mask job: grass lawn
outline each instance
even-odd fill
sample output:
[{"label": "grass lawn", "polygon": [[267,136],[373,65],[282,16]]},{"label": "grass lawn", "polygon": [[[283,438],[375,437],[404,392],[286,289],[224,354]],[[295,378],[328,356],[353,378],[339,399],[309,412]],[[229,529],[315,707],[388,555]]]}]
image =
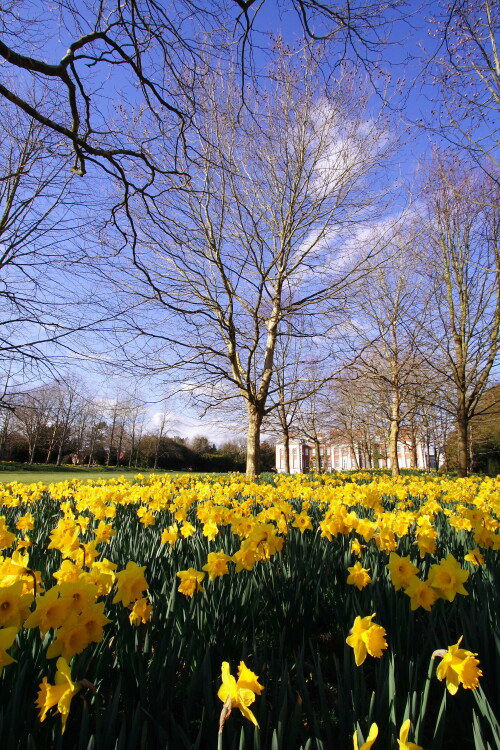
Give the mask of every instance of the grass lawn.
[{"label": "grass lawn", "polygon": [[24,464],[0,462],[0,483],[6,483],[15,481],[29,484],[38,482],[49,483],[66,481],[74,478],[85,480],[104,478],[110,479],[114,477],[124,476],[130,480],[138,474],[146,476],[153,474],[168,474],[177,476],[188,472],[167,471],[160,469],[154,471],[123,467],[113,467],[97,466],[91,467],[66,465],[58,467],[44,464]]}]

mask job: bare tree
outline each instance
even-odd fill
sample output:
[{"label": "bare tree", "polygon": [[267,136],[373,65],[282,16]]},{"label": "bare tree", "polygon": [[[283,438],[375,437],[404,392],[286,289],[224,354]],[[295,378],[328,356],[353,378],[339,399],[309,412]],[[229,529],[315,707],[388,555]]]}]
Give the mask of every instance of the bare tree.
[{"label": "bare tree", "polygon": [[153,468],[156,469],[158,468],[158,463],[160,454],[160,450],[162,439],[166,436],[167,432],[167,428],[170,426],[172,421],[168,413],[164,412],[159,415],[159,418],[155,435],[154,450],[154,463]]},{"label": "bare tree", "polygon": [[6,453],[8,440],[11,433],[14,420],[12,412],[3,409],[0,413],[0,419],[2,424],[0,434],[0,458],[4,459]]},{"label": "bare tree", "polygon": [[[78,190],[67,170],[68,156],[54,137],[34,121],[26,121],[11,107],[4,105],[0,126],[0,391],[0,406],[8,408],[11,404],[10,393],[18,391],[21,384],[31,388],[41,378],[57,377],[55,363],[63,352],[63,346],[70,347],[70,334],[76,330],[83,332],[100,319],[100,311],[90,311],[97,297],[88,292],[86,253],[80,246],[88,230],[87,199]],[[99,205],[94,201],[94,216]]]},{"label": "bare tree", "polygon": [[61,177],[64,161],[55,157],[44,147],[41,130],[31,121],[26,127],[6,108],[0,127],[0,343],[3,396],[1,405],[9,405],[9,389],[20,377],[27,378],[29,369],[43,366],[43,344],[63,334],[64,326],[54,330],[54,305],[45,305],[51,287],[47,270],[57,253],[54,236],[51,232],[61,215],[65,198],[68,192],[68,177]]},{"label": "bare tree", "polygon": [[56,460],[56,465],[60,465],[62,461],[64,453],[67,449],[68,441],[73,434],[75,425],[79,417],[85,409],[86,403],[82,393],[83,389],[83,383],[80,377],[73,374],[67,376],[64,382],[59,383],[58,394],[58,450]]},{"label": "bare tree", "polygon": [[373,392],[357,375],[348,368],[344,368],[340,377],[332,383],[326,394],[330,418],[328,426],[330,435],[349,445],[356,464],[368,468],[373,468],[375,447],[380,441],[380,436],[384,431],[384,426],[380,416],[380,407],[378,403],[374,403]]},{"label": "bare tree", "polygon": [[31,465],[35,461],[36,449],[47,450],[47,439],[54,414],[54,388],[52,384],[48,386],[43,386],[17,395],[14,411],[16,421],[27,441],[28,453],[28,460]]},{"label": "bare tree", "polygon": [[74,446],[72,460],[77,463],[85,462],[90,466],[95,460],[97,450],[102,452],[106,423],[104,418],[103,405],[101,400],[93,396],[88,385],[80,381],[78,390],[79,396],[79,408],[72,424],[72,434]]},{"label": "bare tree", "polygon": [[354,343],[358,347],[350,370],[381,396],[379,400],[389,426],[389,456],[393,475],[399,474],[398,447],[401,426],[416,411],[416,392],[428,378],[425,372],[425,358],[422,352],[426,341],[424,322],[427,314],[428,294],[422,279],[417,275],[411,246],[420,241],[415,228],[396,237],[390,247],[386,262],[373,270],[368,283],[360,287],[356,296],[357,315],[351,318],[351,327],[355,329]]},{"label": "bare tree", "polygon": [[311,343],[319,329],[315,316],[303,316],[299,314],[284,321],[277,338],[274,356],[274,372],[273,381],[269,391],[266,409],[265,432],[279,437],[283,441],[284,464],[285,472],[290,473],[290,442],[294,437],[304,433],[303,412],[310,406],[336,374],[335,369],[336,360],[332,346],[328,351],[328,355],[325,359],[325,349]]},{"label": "bare tree", "polygon": [[282,335],[277,338],[275,357],[275,386],[269,398],[277,404],[269,413],[265,423],[266,433],[278,436],[282,439],[284,447],[285,472],[290,474],[290,442],[293,436],[293,431],[298,429],[297,420],[299,413],[299,406],[305,394],[304,380],[301,376],[304,368],[303,360],[305,356],[302,346],[302,339],[291,335]]},{"label": "bare tree", "polygon": [[321,474],[326,468],[325,440],[330,432],[331,426],[331,416],[329,400],[325,391],[318,389],[313,391],[305,398],[300,401],[298,418],[299,434],[309,442],[314,443],[314,450],[311,457],[311,468]]},{"label": "bare tree", "polygon": [[481,410],[481,399],[498,364],[500,323],[500,222],[498,183],[471,170],[465,171],[456,164],[437,163],[427,180],[425,196],[428,209],[429,233],[426,256],[422,258],[422,271],[433,292],[433,314],[428,332],[434,346],[434,352],[427,362],[444,381],[443,403],[455,419],[458,433],[458,468],[460,476],[466,476],[468,468],[469,450],[468,424]]},{"label": "bare tree", "polygon": [[434,33],[441,41],[440,50],[430,65],[437,93],[433,115],[438,115],[438,125],[431,124],[436,133],[454,146],[465,150],[470,157],[497,182],[500,164],[498,150],[500,114],[500,10],[495,0],[457,0],[451,4],[443,4],[440,15],[434,17]]},{"label": "bare tree", "polygon": [[[68,142],[74,152],[73,172],[82,175],[94,164],[123,182],[125,203],[136,190],[147,194],[156,176],[183,173],[175,158],[185,145],[185,132],[196,106],[194,82],[204,67],[204,51],[216,50],[219,60],[236,42],[243,90],[247,81],[246,72],[252,65],[253,27],[270,36],[275,30],[265,18],[264,11],[274,6],[276,13],[291,12],[297,17],[306,39],[313,45],[315,41],[333,40],[336,46],[336,62],[351,57],[361,59],[367,69],[373,69],[388,30],[401,13],[402,2],[387,3],[382,0],[363,0],[325,4],[315,0],[295,0],[290,5],[272,0],[222,0],[216,3],[175,0],[160,3],[155,0],[115,0],[105,4],[94,0],[78,4],[55,0],[48,9],[42,4],[12,0],[2,5],[0,16],[0,55],[3,60],[0,94],[30,117]],[[154,137],[145,138],[145,123],[160,132],[173,131],[171,158],[157,159],[154,152]],[[129,116],[131,107],[142,138],[134,137],[125,126],[121,113]],[[14,88],[11,82],[16,79],[27,83],[23,91]],[[47,49],[54,62],[47,62]],[[115,106],[110,108],[108,102],[110,96]]]},{"label": "bare tree", "polygon": [[130,401],[127,416],[128,447],[129,453],[129,459],[128,463],[129,469],[133,463],[136,468],[138,464],[138,458],[139,448],[144,429],[145,415],[145,411],[143,402],[140,398],[137,393],[134,393]]},{"label": "bare tree", "polygon": [[[331,331],[334,313],[340,313],[353,282],[365,273],[366,257],[375,253],[375,248],[361,249],[351,239],[355,227],[368,220],[377,197],[367,190],[367,178],[374,175],[392,147],[385,136],[386,125],[381,115],[369,118],[364,115],[365,99],[355,70],[330,82],[330,89],[320,90],[316,67],[300,56],[281,54],[272,72],[268,92],[239,114],[237,81],[219,73],[207,80],[204,109],[198,113],[198,170],[189,191],[185,190],[157,207],[155,215],[144,216],[140,249],[134,250],[135,278],[127,283],[141,299],[149,318],[141,318],[150,351],[143,353],[145,370],[159,370],[177,365],[192,384],[192,391],[198,402],[210,407],[237,398],[244,405],[248,419],[247,470],[252,475],[259,472],[259,436],[273,386],[276,346],[281,333],[288,334],[286,323],[299,317],[314,322],[314,334],[307,339],[310,351],[332,346],[327,334]],[[162,310],[169,318],[159,325]],[[304,327],[311,333],[313,323]]]}]

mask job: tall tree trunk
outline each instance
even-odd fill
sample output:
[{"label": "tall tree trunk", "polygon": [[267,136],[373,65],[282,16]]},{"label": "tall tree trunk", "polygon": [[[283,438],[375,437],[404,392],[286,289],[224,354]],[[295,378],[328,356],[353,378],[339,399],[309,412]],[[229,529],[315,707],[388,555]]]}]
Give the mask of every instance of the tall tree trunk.
[{"label": "tall tree trunk", "polygon": [[155,471],[158,467],[159,450],[160,444],[160,439],[162,439],[158,436],[156,441],[154,457],[154,463],[153,468]]},{"label": "tall tree trunk", "polygon": [[392,476],[396,476],[400,474],[397,448],[399,433],[399,394],[396,388],[394,389],[392,401],[390,434],[389,439],[389,454],[391,465],[391,470]]},{"label": "tall tree trunk", "polygon": [[110,466],[112,448],[113,448],[114,435],[115,431],[116,421],[116,412],[114,412],[113,415],[113,419],[112,424],[109,441],[108,456],[107,454],[106,466]]},{"label": "tall tree trunk", "polygon": [[[350,447],[354,461],[356,471],[360,469],[360,463],[357,452],[355,443],[354,442],[351,437],[349,441],[350,445]],[[332,469],[333,467],[333,455],[332,457]]]},{"label": "tall tree trunk", "polygon": [[466,477],[468,473],[468,421],[464,405],[460,397],[459,407],[457,411],[457,420],[458,446],[457,444],[458,474],[459,477]]},{"label": "tall tree trunk", "polygon": [[248,422],[247,445],[246,476],[251,477],[256,477],[260,472],[260,434],[263,416],[262,411],[256,406],[252,404],[248,406]]},{"label": "tall tree trunk", "polygon": [[95,441],[92,439],[89,447],[89,451],[88,466],[89,468],[91,465],[93,456],[94,446]]},{"label": "tall tree trunk", "polygon": [[63,450],[70,431],[70,418],[69,413],[63,425],[62,430],[56,462],[57,466],[61,465],[63,454]]},{"label": "tall tree trunk", "polygon": [[322,471],[322,462],[320,448],[320,443],[319,439],[316,435],[314,438],[314,442],[316,453],[316,467],[317,473],[321,473]]},{"label": "tall tree trunk", "polygon": [[45,463],[50,463],[50,460],[52,452],[55,442],[56,434],[59,424],[57,419],[53,430],[52,431],[49,445],[46,458]]},{"label": "tall tree trunk", "polygon": [[120,427],[120,431],[118,441],[117,452],[116,463],[116,467],[120,467],[121,455],[122,448],[124,433],[124,424],[122,423]]},{"label": "tall tree trunk", "polygon": [[29,464],[33,464],[34,462],[34,458],[37,441],[37,436],[35,436],[33,440],[33,442],[29,450]]},{"label": "tall tree trunk", "polygon": [[372,441],[366,440],[364,445],[365,463],[365,468],[374,469],[373,443]]},{"label": "tall tree trunk", "polygon": [[418,453],[417,438],[416,431],[412,428],[410,435],[411,444],[410,449],[410,467],[415,470],[418,466]]},{"label": "tall tree trunk", "polygon": [[284,447],[285,469],[285,473],[290,474],[290,435],[287,430],[284,435]]},{"label": "tall tree trunk", "polygon": [[65,424],[63,430],[61,438],[59,445],[58,453],[56,461],[56,466],[61,466],[64,444],[64,443],[67,437],[68,431],[68,425]]},{"label": "tall tree trunk", "polygon": [[8,430],[10,421],[10,415],[8,414],[4,419],[1,438],[0,447],[0,457],[3,458],[5,451],[7,443]]}]

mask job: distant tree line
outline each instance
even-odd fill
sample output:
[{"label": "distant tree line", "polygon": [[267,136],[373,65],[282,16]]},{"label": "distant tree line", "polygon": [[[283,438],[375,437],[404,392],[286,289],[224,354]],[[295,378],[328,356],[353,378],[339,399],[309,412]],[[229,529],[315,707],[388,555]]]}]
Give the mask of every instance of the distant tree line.
[{"label": "distant tree line", "polygon": [[[92,396],[87,386],[77,376],[70,376],[64,381],[52,382],[18,394],[12,400],[12,409],[0,412],[0,460],[22,462],[29,464],[40,463],[52,464],[97,465],[143,469],[160,469],[206,471],[244,471],[246,451],[244,441],[228,440],[218,447],[204,436],[198,436],[190,440],[174,435],[168,435],[168,414],[162,414],[155,421],[137,396],[126,394],[114,399]],[[265,470],[274,468],[274,448],[264,443]]]}]

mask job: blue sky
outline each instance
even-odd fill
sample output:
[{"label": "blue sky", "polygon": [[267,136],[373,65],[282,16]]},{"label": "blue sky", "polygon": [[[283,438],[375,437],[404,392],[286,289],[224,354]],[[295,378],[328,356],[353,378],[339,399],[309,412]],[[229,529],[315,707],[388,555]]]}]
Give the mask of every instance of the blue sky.
[{"label": "blue sky", "polygon": [[[412,0],[405,10],[411,11],[406,20],[395,21],[380,33],[387,34],[386,45],[377,47],[368,57],[375,85],[372,101],[374,110],[380,106],[383,91],[387,96],[394,123],[394,134],[398,133],[403,142],[392,160],[390,176],[395,186],[411,183],[418,168],[419,161],[429,157],[432,139],[429,131],[419,125],[420,121],[428,117],[436,92],[425,73],[425,63],[431,55],[439,51],[440,39],[429,34],[429,27],[433,25],[429,18],[436,4],[430,3],[425,7]],[[251,10],[258,9],[253,31],[253,62],[257,71],[262,74],[268,57],[266,51],[272,42],[267,32],[272,31],[273,37],[282,36],[285,42],[295,45],[301,34],[300,25],[296,14],[287,3],[282,2],[283,11],[278,13],[277,4],[268,0],[260,7],[257,3]],[[134,99],[134,89],[114,70],[112,77],[95,80],[99,89],[104,116],[112,118],[117,103],[115,96],[120,90],[122,103]],[[174,405],[176,425],[175,431],[186,434],[206,433],[215,437],[221,429],[210,422],[198,423],[196,413]],[[42,53],[51,62],[57,61],[65,51],[70,38],[62,26],[58,28],[56,14],[52,13],[55,34],[44,44]],[[103,381],[109,394],[125,381],[122,376],[114,380],[107,374],[103,378],[89,370],[89,376],[101,389]],[[144,384],[147,400],[158,400],[168,387],[168,383]],[[93,185],[97,193],[104,185],[91,169],[84,179]],[[407,201],[406,193],[402,188],[400,194],[394,193],[395,212]],[[18,51],[25,54],[34,54],[27,41],[19,44]],[[338,60],[338,52],[333,45],[329,51],[332,63]],[[81,370],[83,360],[81,356],[74,359]],[[39,2],[48,15],[47,4]],[[151,406],[152,414],[157,407]],[[364,74],[361,66],[360,75]]]}]

